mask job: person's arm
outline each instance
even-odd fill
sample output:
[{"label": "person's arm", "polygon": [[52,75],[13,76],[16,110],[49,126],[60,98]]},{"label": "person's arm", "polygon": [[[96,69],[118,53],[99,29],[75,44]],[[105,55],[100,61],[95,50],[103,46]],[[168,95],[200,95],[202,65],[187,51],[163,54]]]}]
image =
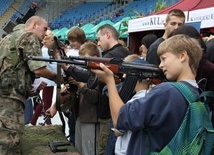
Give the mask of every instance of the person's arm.
[{"label": "person's arm", "polygon": [[28,60],[28,56],[42,56],[40,44],[38,39],[35,34],[34,34],[31,32],[27,32],[22,35],[17,43],[17,48],[19,48],[20,55],[22,55],[23,59],[26,63],[28,66],[30,71],[37,75],[37,76],[42,77],[55,81],[57,81],[57,77],[56,73],[52,72],[46,68],[46,62],[42,61],[38,61]]},{"label": "person's arm", "polygon": [[[42,81],[39,85],[36,90],[31,90],[30,94],[31,93],[30,95],[34,96],[34,94],[35,96],[37,92],[44,89],[47,85],[48,84],[44,81]],[[34,87],[34,84],[32,84],[32,87]]]},{"label": "person's arm", "polygon": [[99,94],[98,87],[94,88],[96,89],[91,89],[87,87],[87,84],[81,82],[77,82],[79,83],[77,84],[79,93],[83,94],[87,99],[88,97],[88,103],[85,104],[91,103],[89,104],[97,104],[99,96]]},{"label": "person's arm", "polygon": [[113,74],[113,72],[107,68],[104,64],[100,63],[100,66],[102,70],[92,70],[92,72],[93,72],[97,75],[99,79],[105,83],[106,83],[108,89],[109,97],[109,101],[111,114],[114,126],[115,127],[116,127],[117,121],[119,114],[120,109],[124,104],[118,93],[118,90],[117,90]]},{"label": "person's arm", "polygon": [[49,70],[45,67],[41,67],[43,68],[40,68],[36,70],[33,71],[37,76],[46,78],[52,80],[56,82],[57,80],[57,74]]},{"label": "person's arm", "polygon": [[47,109],[45,113],[48,115],[50,115],[51,118],[53,118],[57,112],[56,106],[56,102],[48,109]]},{"label": "person's arm", "polygon": [[88,70],[78,66],[74,65],[70,65],[69,67],[65,68],[63,68],[65,72],[66,76],[70,77],[68,76],[70,76],[75,80],[79,82],[85,82],[85,84],[88,80],[89,74],[90,76],[90,71],[88,71]]}]

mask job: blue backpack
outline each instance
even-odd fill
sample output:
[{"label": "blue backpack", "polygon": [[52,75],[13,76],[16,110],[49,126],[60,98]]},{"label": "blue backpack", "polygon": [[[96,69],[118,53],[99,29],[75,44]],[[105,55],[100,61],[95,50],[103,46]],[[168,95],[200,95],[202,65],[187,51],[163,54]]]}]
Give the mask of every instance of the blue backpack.
[{"label": "blue backpack", "polygon": [[[210,111],[209,107],[206,103],[202,101],[198,101],[194,93],[190,90],[188,86],[181,82],[177,82],[173,83],[174,82],[170,83],[177,88],[184,96],[188,102],[189,104],[183,121],[179,129],[176,133],[172,140],[159,152],[150,152],[150,155],[214,155],[214,130],[211,121]],[[205,96],[203,92],[200,96],[206,98],[206,94]]]}]

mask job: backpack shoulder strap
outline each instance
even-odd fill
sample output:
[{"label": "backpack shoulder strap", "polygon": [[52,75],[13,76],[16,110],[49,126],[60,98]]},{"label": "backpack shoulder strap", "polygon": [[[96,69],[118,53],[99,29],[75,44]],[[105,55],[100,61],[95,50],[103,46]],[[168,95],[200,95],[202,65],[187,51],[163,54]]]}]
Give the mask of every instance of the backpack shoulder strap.
[{"label": "backpack shoulder strap", "polygon": [[16,66],[18,61],[17,56],[16,45],[15,44],[16,34],[17,33],[13,32],[10,39],[11,42],[10,49],[11,54],[12,58],[12,63],[14,67]]},{"label": "backpack shoulder strap", "polygon": [[196,95],[192,92],[188,86],[182,82],[169,82],[174,86],[182,93],[186,100],[190,103],[192,103],[197,100],[197,99]]},{"label": "backpack shoulder strap", "polygon": [[209,104],[209,99],[207,98],[214,98],[214,92],[212,91],[203,91],[198,93],[200,93],[198,98],[197,96],[196,98],[196,96],[190,89],[187,85],[182,82],[169,82],[178,89],[183,95],[189,103],[190,104],[196,101],[202,102],[204,103],[207,110],[208,111],[210,111]]},{"label": "backpack shoulder strap", "polygon": [[206,101],[207,97],[214,98],[214,92],[212,91],[205,91],[201,92],[201,94],[199,96],[200,101],[202,99],[204,101]]}]

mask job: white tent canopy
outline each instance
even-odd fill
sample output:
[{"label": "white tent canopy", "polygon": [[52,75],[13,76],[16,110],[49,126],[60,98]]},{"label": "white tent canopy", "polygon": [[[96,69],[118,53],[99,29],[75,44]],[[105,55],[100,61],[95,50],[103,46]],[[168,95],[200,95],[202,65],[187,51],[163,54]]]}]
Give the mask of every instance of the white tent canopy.
[{"label": "white tent canopy", "polygon": [[[167,14],[160,14],[158,15],[153,15],[141,18],[140,18],[129,20],[128,33],[144,31],[153,30],[163,30],[164,28],[163,22],[164,24],[166,17]],[[209,7],[211,8],[205,8],[196,10],[186,11],[184,12],[187,18],[186,17],[186,22],[196,22],[201,21],[201,28],[209,28],[214,27],[214,7]]]},{"label": "white tent canopy", "polygon": [[[167,14],[160,14],[158,15],[153,15],[141,18],[133,19],[134,20],[129,20],[128,31],[129,33],[134,32],[146,31],[151,30],[162,30],[164,29],[164,25],[163,25],[166,19]],[[188,12],[186,11],[184,12],[187,17],[188,13]]]},{"label": "white tent canopy", "polygon": [[140,18],[129,20],[128,27],[128,31],[129,33],[133,32],[137,32],[149,30],[155,30],[164,29],[164,27],[163,23],[165,22],[166,14],[162,15],[154,15],[146,17]]},{"label": "white tent canopy", "polygon": [[214,27],[214,7],[209,7],[211,8],[207,8],[195,10],[189,11],[189,16],[188,21],[191,22],[197,21],[201,21],[201,28],[207,28]]},{"label": "white tent canopy", "polygon": [[138,47],[141,45],[141,38],[147,34],[148,33],[153,33],[153,31],[157,31],[154,33],[159,37],[163,35],[164,31],[164,25],[167,14],[170,10],[175,9],[179,9],[183,10],[186,16],[186,19],[185,24],[188,24],[193,26],[199,31],[204,28],[209,28],[214,27],[214,0],[180,0],[180,1],[171,6],[168,7],[162,10],[145,17],[129,20],[128,28],[129,38],[129,49],[135,53],[138,53],[139,49]]}]

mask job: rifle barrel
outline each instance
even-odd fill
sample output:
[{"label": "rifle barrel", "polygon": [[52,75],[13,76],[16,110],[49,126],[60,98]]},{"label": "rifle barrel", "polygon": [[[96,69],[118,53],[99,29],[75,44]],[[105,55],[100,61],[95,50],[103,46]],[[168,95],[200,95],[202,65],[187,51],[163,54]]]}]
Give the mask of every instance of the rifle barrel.
[{"label": "rifle barrel", "polygon": [[33,56],[28,56],[28,59],[31,60],[38,61],[53,62],[62,63],[69,64],[73,64],[82,66],[86,66],[87,63],[84,61],[78,60],[74,60],[67,58],[69,59],[62,59],[48,58],[39,57]]},{"label": "rifle barrel", "polygon": [[33,56],[29,56],[28,59],[31,60],[39,61],[52,62],[63,63],[68,64],[72,64],[81,66],[85,68],[98,69],[100,69],[99,64],[100,63],[102,62],[103,63],[115,74],[121,73],[130,74],[136,74],[143,78],[147,78],[164,77],[162,70],[157,66],[156,65],[148,64],[140,64],[129,62],[125,62],[120,59],[110,58],[101,58],[91,57],[71,56],[63,59],[47,58]]}]

